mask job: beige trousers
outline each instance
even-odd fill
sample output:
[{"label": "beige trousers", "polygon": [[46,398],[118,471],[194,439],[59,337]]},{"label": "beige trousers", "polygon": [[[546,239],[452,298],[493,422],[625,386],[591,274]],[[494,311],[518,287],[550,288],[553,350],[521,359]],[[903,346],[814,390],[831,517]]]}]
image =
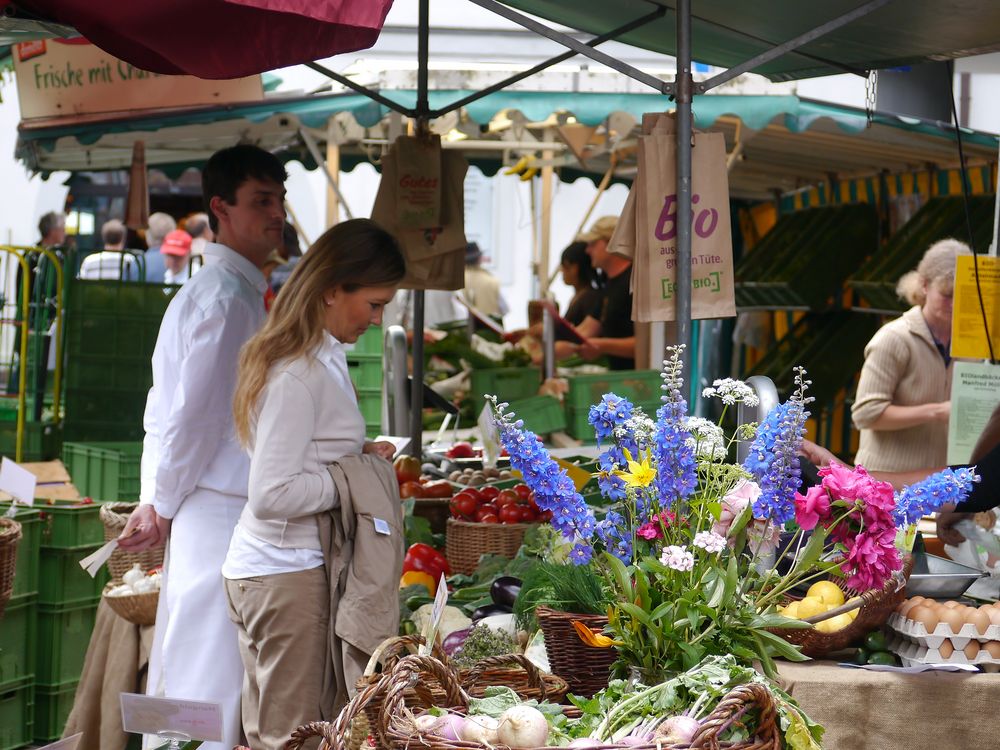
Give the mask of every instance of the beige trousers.
[{"label": "beige trousers", "polygon": [[242,693],[243,729],[252,750],[280,750],[297,726],[329,717],[333,706],[323,706],[324,668],[328,661],[328,638],[330,598],[325,568],[319,567],[310,570],[225,581],[230,615],[239,632],[239,648],[245,671]]}]

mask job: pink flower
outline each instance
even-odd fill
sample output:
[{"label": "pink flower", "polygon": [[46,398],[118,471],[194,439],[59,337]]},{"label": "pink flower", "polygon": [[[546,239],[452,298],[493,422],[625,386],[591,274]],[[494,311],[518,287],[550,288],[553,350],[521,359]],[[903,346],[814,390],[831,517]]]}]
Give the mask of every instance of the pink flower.
[{"label": "pink flower", "polygon": [[822,483],[832,498],[839,500],[853,500],[858,498],[860,493],[860,485],[864,485],[864,479],[868,476],[866,470],[859,466],[852,470],[845,467],[835,462],[830,462],[828,466],[819,470],[819,474],[822,478]]},{"label": "pink flower", "polygon": [[795,493],[795,513],[796,521],[803,530],[813,530],[820,521],[827,521],[830,517],[830,499],[825,488],[821,485],[815,485],[808,490],[805,496]]},{"label": "pink flower", "polygon": [[754,555],[767,554],[775,551],[779,545],[782,528],[769,521],[758,519],[754,519],[747,527],[749,547]]},{"label": "pink flower", "polygon": [[847,576],[846,585],[860,591],[881,588],[894,572],[902,568],[902,563],[895,545],[895,528],[884,528],[877,530],[867,529],[858,533],[847,545],[847,554],[840,568]]},{"label": "pink flower", "polygon": [[652,540],[660,538],[662,536],[660,524],[651,521],[639,526],[636,530],[637,536],[647,540]]},{"label": "pink flower", "polygon": [[760,487],[752,481],[742,480],[722,499],[722,506],[719,520],[713,526],[712,531],[721,536],[727,536],[734,520],[744,511],[746,507],[757,499],[761,493]]}]

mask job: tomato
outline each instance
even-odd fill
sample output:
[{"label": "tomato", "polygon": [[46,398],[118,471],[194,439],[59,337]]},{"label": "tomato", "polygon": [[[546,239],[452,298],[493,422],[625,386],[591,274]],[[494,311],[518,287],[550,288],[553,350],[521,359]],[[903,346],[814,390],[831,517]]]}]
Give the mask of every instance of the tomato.
[{"label": "tomato", "polygon": [[423,493],[422,497],[429,498],[448,498],[452,496],[453,488],[451,484],[445,480],[439,480],[426,483],[423,487]]},{"label": "tomato", "polygon": [[472,487],[464,487],[461,491],[471,495],[480,503],[488,502],[487,498],[484,497],[482,492],[478,488]]},{"label": "tomato", "polygon": [[537,516],[537,520],[541,522],[551,522],[553,515],[552,511],[540,511]]},{"label": "tomato", "polygon": [[516,493],[518,497],[521,501],[526,501],[530,498],[532,491],[530,487],[523,483],[515,485],[511,490]]},{"label": "tomato", "polygon": [[453,496],[449,504],[452,516],[456,518],[463,518],[471,520],[474,516],[480,504],[470,495],[464,492],[461,492]]},{"label": "tomato", "polygon": [[482,523],[486,523],[495,524],[499,522],[498,515],[494,512],[487,512],[489,513],[484,513],[476,519],[478,521]]},{"label": "tomato", "polygon": [[405,481],[400,485],[399,492],[401,498],[419,498],[424,497],[423,491],[424,491],[423,485],[418,481]]},{"label": "tomato", "polygon": [[518,508],[520,516],[520,522],[525,523],[534,523],[537,519],[537,514],[529,505],[520,505]]},{"label": "tomato", "polygon": [[474,520],[479,522],[483,521],[483,517],[493,515],[491,516],[497,517],[497,509],[490,505],[484,505],[477,509],[474,516]]},{"label": "tomato", "polygon": [[500,490],[494,486],[488,486],[483,488],[479,491],[483,499],[491,501],[497,497],[500,493]]},{"label": "tomato", "polygon": [[510,504],[499,508],[498,514],[499,522],[507,524],[519,523],[521,519],[521,512],[519,507],[515,504]]},{"label": "tomato", "polygon": [[456,442],[446,453],[447,458],[473,458],[475,455],[475,451],[471,443],[465,442]]},{"label": "tomato", "polygon": [[533,492],[528,501],[528,506],[537,514],[541,512],[541,510],[538,505],[535,498],[534,494]]},{"label": "tomato", "polygon": [[509,505],[518,505],[517,500],[509,495],[502,492],[501,494],[497,496],[493,502],[497,508],[500,508]]},{"label": "tomato", "polygon": [[393,463],[393,466],[396,474],[397,482],[401,485],[406,482],[411,481],[416,481],[419,479],[421,466],[419,459],[413,456],[398,456]]},{"label": "tomato", "polygon": [[505,497],[505,504],[514,503],[518,503],[520,499],[516,492],[511,489],[505,489],[500,492],[495,501],[499,503],[500,499]]}]

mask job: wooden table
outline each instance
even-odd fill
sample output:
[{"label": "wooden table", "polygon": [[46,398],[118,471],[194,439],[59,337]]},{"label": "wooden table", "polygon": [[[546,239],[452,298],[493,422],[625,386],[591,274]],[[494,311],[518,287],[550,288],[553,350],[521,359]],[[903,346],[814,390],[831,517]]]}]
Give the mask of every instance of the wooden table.
[{"label": "wooden table", "polygon": [[781,682],[811,718],[826,727],[823,750],[950,750],[954,748],[999,748],[1000,740],[996,719],[1000,709],[1000,673],[931,672],[905,674],[845,668],[829,661],[778,664]]}]

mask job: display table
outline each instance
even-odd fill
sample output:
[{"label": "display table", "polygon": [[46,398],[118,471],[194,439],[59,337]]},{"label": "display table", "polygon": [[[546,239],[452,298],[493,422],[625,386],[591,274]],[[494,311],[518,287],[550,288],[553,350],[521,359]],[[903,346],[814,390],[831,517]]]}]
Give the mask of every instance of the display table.
[{"label": "display table", "polygon": [[931,672],[904,674],[844,668],[830,661],[779,664],[780,681],[810,717],[827,728],[823,743],[824,750],[938,750],[957,747],[982,748],[997,746],[996,712],[1000,702],[1000,673]]}]

